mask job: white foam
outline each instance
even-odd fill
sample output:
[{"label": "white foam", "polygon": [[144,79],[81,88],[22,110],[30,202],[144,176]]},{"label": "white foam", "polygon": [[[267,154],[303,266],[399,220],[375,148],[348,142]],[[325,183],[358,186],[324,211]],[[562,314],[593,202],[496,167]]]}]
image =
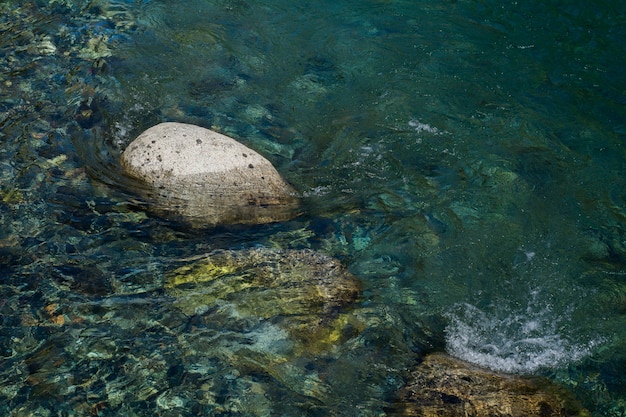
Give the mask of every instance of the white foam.
[{"label": "white foam", "polygon": [[511,373],[533,373],[541,369],[556,368],[578,361],[589,354],[595,342],[580,344],[575,343],[560,330],[566,317],[552,312],[549,305],[538,308],[536,293],[526,307],[516,311],[505,308],[496,308],[488,312],[482,310],[470,304],[460,304],[448,315],[449,323],[446,329],[446,344],[448,352],[452,355],[471,363],[497,371]]},{"label": "white foam", "polygon": [[114,127],[115,127],[113,144],[119,149],[122,149],[127,142],[128,144],[129,138],[129,127],[126,125],[119,122],[115,122]]},{"label": "white foam", "polygon": [[417,120],[410,120],[408,123],[410,127],[414,128],[414,130],[418,133],[422,133],[424,132],[429,133],[434,135],[438,135],[443,133],[441,130],[425,123],[423,123]]},{"label": "white foam", "polygon": [[326,195],[330,193],[331,189],[330,187],[326,186],[317,186],[317,187],[306,190],[303,192],[303,196],[306,197],[321,197]]}]

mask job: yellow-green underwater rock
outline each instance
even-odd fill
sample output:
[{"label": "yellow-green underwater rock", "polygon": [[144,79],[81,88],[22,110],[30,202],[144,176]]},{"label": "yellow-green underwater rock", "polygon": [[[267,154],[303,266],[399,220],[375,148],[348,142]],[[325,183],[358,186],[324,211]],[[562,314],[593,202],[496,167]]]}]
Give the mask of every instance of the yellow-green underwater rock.
[{"label": "yellow-green underwater rock", "polygon": [[165,286],[168,293],[176,297],[175,305],[188,315],[202,314],[213,308],[228,305],[237,317],[253,317],[262,320],[268,320],[284,329],[298,342],[316,348],[332,344],[340,339],[344,328],[351,324],[342,311],[356,301],[360,293],[360,282],[342,266],[338,260],[311,250],[275,250],[262,248],[237,251],[216,251],[201,259],[176,269],[169,274]]}]

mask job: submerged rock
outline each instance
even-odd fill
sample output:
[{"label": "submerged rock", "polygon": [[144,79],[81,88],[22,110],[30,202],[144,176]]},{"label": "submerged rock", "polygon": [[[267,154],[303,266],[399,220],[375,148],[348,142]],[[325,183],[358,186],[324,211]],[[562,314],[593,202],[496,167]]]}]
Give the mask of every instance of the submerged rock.
[{"label": "submerged rock", "polygon": [[500,374],[476,367],[444,354],[435,353],[427,356],[419,366],[411,372],[409,381],[399,394],[399,399],[391,415],[406,416],[466,417],[473,416],[506,417],[539,416],[543,417],[558,416],[589,416],[588,412],[571,399],[569,394],[545,380],[537,378],[527,378]]},{"label": "submerged rock", "polygon": [[360,293],[360,282],[335,259],[311,250],[275,250],[260,248],[251,250],[214,252],[188,265],[179,268],[170,273],[166,285],[167,292],[176,297],[176,305],[188,315],[201,314],[211,309],[229,310],[234,317],[257,319],[283,328],[297,344],[305,345],[310,349],[321,349],[341,339],[343,332],[350,327],[350,319],[341,312],[356,300]]},{"label": "submerged rock", "polygon": [[121,163],[127,174],[148,184],[148,192],[156,198],[158,209],[180,215],[195,225],[232,224],[259,224],[285,220],[295,216],[298,204],[294,189],[284,180],[268,160],[259,154],[231,138],[207,129],[192,125],[179,123],[162,123],[145,131],[134,140],[122,154]]}]

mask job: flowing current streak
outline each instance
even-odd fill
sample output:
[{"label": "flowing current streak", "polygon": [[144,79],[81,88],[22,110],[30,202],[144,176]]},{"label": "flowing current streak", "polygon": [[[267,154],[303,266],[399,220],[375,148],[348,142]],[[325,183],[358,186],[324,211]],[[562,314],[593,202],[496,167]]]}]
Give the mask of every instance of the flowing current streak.
[{"label": "flowing current streak", "polygon": [[541,369],[561,367],[581,359],[589,354],[595,342],[590,342],[585,345],[576,344],[561,332],[560,328],[567,316],[561,317],[548,307],[537,308],[536,292],[532,298],[525,310],[516,311],[495,308],[493,312],[486,312],[470,304],[458,304],[452,313],[448,314],[449,323],[446,329],[446,343],[448,352],[452,355],[471,363],[497,371],[511,373],[532,373]]}]

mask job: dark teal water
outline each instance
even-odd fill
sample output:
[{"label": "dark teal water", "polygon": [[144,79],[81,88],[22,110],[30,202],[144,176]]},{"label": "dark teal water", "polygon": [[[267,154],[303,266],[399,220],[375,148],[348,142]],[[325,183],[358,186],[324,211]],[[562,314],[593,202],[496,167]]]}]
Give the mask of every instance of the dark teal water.
[{"label": "dark teal water", "polygon": [[[119,1],[4,1],[0,8],[0,414],[16,416],[45,415],[381,415],[420,354],[437,349],[499,371],[546,376],[571,391],[596,416],[626,416],[626,74],[626,5],[619,2],[373,1]],[[234,249],[256,246],[315,249],[338,258],[363,282],[363,295],[352,314],[365,324],[357,334],[326,352],[309,353],[274,364],[271,340],[280,336],[270,324],[234,322],[223,315],[185,317],[163,292],[164,275],[182,260],[217,248]],[[304,214],[291,222],[261,227],[223,227],[201,231],[151,215],[119,171],[119,153],[141,131],[164,120],[194,123],[228,134],[265,155],[303,195]],[[252,366],[258,355],[273,364]]]}]

